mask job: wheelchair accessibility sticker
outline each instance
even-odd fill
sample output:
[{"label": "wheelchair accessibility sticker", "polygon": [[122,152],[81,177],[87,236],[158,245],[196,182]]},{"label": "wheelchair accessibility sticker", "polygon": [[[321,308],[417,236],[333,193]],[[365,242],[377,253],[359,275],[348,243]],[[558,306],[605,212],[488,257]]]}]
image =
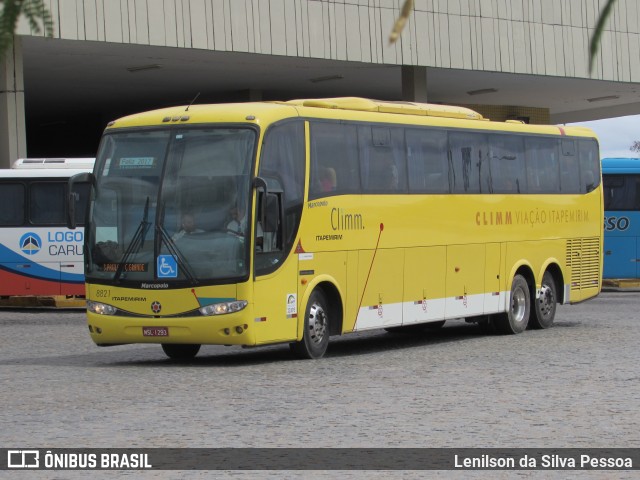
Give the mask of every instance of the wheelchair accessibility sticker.
[{"label": "wheelchair accessibility sticker", "polygon": [[171,255],[159,255],[157,259],[157,272],[158,278],[177,278],[178,274],[178,268],[176,259]]}]

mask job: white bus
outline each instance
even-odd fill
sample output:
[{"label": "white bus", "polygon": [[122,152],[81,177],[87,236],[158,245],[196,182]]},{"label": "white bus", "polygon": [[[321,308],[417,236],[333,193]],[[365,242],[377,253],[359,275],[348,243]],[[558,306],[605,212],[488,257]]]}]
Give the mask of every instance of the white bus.
[{"label": "white bus", "polygon": [[[95,158],[38,158],[16,160],[10,169],[0,169],[0,227],[0,297],[31,295],[44,296],[71,295],[84,296],[83,253],[84,229],[69,230],[66,226],[66,213],[68,194],[68,178],[76,174],[91,171]],[[76,205],[76,220],[83,226],[89,189],[87,184],[78,184],[73,189]]]}]

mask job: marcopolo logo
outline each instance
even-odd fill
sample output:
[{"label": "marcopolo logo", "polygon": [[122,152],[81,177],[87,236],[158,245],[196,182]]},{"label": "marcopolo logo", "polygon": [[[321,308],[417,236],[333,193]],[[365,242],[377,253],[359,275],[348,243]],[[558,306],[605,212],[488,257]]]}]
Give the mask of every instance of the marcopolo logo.
[{"label": "marcopolo logo", "polygon": [[35,255],[41,250],[42,246],[42,241],[39,235],[33,232],[26,232],[20,239],[19,243],[21,251],[27,255]]}]

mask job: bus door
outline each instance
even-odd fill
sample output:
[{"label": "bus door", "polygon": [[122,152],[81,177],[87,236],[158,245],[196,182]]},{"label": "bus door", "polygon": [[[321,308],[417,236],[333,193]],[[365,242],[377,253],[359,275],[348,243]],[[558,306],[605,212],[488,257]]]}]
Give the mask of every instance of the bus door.
[{"label": "bus door", "polygon": [[0,291],[3,296],[42,295],[60,295],[60,289],[59,276],[45,280],[32,276],[34,272],[36,272],[42,268],[31,262],[22,262],[18,263],[6,263],[4,264],[12,274],[5,274],[0,277]]},{"label": "bus door", "polygon": [[298,254],[287,255],[283,239],[283,225],[282,192],[270,192],[266,196],[261,192],[258,196],[258,218],[254,230],[255,251],[254,255],[255,271],[254,296],[254,327],[256,331],[256,340],[257,344],[291,340],[296,338],[298,322],[298,316],[305,314],[298,311]]},{"label": "bus door", "polygon": [[304,315],[298,294],[298,256],[293,252],[302,212],[305,182],[305,122],[295,119],[273,125],[266,131],[254,193],[256,217],[254,228],[254,275],[254,324],[256,331],[256,344],[295,340],[298,327],[298,317]]},{"label": "bus door", "polygon": [[72,283],[66,280],[68,277],[75,277],[77,278],[84,275],[84,265],[83,261],[65,261],[60,263],[61,290],[60,295],[85,295],[85,289],[84,282],[78,283]]}]

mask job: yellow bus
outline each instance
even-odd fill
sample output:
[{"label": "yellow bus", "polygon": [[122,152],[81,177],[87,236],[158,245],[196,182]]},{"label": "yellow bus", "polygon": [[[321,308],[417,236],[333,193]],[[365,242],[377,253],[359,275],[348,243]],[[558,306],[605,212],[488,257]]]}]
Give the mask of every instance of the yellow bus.
[{"label": "yellow bus", "polygon": [[294,353],[304,359],[324,356],[331,336],[372,329],[410,332],[442,326],[447,319],[463,318],[488,330],[511,334],[552,325],[557,305],[589,300],[601,291],[603,203],[597,138],[586,128],[526,125],[519,121],[491,122],[470,109],[447,106],[350,98],[329,98],[271,102],[181,106],[132,115],[107,124],[93,171],[70,180],[94,183],[85,229],[85,266],[88,324],[91,338],[99,346],[135,343],[159,343],[170,358],[195,357],[202,344],[254,346],[289,342]]}]

